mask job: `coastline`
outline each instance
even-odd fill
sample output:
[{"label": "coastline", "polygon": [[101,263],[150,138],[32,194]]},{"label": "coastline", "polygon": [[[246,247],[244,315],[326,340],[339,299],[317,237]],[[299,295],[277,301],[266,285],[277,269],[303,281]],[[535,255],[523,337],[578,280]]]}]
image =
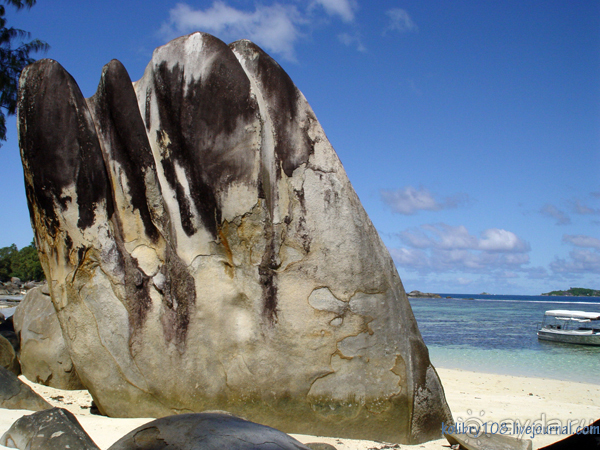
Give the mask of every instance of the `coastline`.
[{"label": "coastline", "polygon": [[[600,405],[594,405],[594,399],[600,398],[600,385],[540,378],[482,373],[457,369],[437,368],[455,421],[463,421],[468,425],[478,424],[494,429],[501,422],[516,421],[522,426],[541,424],[546,426],[571,424],[573,430],[585,421],[585,425],[600,418]],[[35,390],[54,406],[66,408],[76,415],[81,424],[98,446],[104,450],[125,434],[152,419],[137,418],[133,419],[118,419],[90,414],[91,397],[87,391],[64,391],[28,382]],[[292,434],[295,438],[304,443],[322,442],[334,445],[337,450],[374,450],[386,448],[387,443]],[[16,419],[32,411],[0,409],[0,436],[4,433]],[[437,450],[448,449],[448,444],[445,438],[413,446],[403,445],[394,448]],[[539,448],[564,438],[567,434],[540,434],[533,437],[533,448]]]}]

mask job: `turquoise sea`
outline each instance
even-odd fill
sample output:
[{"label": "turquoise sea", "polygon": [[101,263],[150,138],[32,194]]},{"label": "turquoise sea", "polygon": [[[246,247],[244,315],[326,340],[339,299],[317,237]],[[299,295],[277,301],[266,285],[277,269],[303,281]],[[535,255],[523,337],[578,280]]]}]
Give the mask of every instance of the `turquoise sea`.
[{"label": "turquoise sea", "polygon": [[536,332],[546,310],[559,309],[600,312],[600,297],[565,297],[453,294],[440,294],[443,299],[411,299],[410,302],[424,340],[429,349],[431,360],[436,367],[461,369],[481,372],[549,378],[600,384],[600,347],[595,347],[538,341]]}]

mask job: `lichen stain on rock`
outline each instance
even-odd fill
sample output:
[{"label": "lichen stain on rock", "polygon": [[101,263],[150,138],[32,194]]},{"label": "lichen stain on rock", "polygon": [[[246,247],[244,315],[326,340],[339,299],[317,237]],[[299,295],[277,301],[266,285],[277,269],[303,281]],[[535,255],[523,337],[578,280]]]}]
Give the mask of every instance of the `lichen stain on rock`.
[{"label": "lichen stain on rock", "polygon": [[[104,142],[103,148],[108,166],[117,163],[125,178],[129,195],[127,199],[134,210],[139,212],[144,228],[145,235],[155,244],[159,238],[159,233],[152,219],[152,215],[149,209],[144,173],[156,171],[155,165],[147,135],[139,111],[137,100],[130,77],[122,64],[118,60],[113,60],[108,64],[104,66],[100,82],[96,94],[87,101],[94,113],[93,117],[99,132],[100,139]],[[123,178],[119,177],[117,182],[121,182]]]},{"label": "lichen stain on rock", "polygon": [[163,303],[166,312],[161,319],[163,328],[164,335],[167,341],[172,342],[176,345],[180,352],[183,352],[185,348],[186,337],[188,332],[190,317],[194,310],[196,303],[197,294],[194,279],[187,269],[187,267],[174,251],[169,249],[167,253],[167,260],[165,265],[161,269],[161,273],[165,276],[165,281],[161,292],[163,295]]},{"label": "lichen stain on rock", "polygon": [[[258,81],[269,110],[269,114],[273,122],[276,140],[275,149],[275,154],[278,164],[287,177],[292,177],[294,170],[307,162],[314,149],[313,143],[308,135],[309,121],[304,122],[299,106],[302,95],[286,72],[282,69],[280,65],[254,43],[246,40],[242,40],[229,44],[231,48],[239,52],[245,59],[246,66],[254,78]],[[278,179],[280,172],[275,172]]]},{"label": "lichen stain on rock", "polygon": [[233,255],[227,239],[227,228],[229,228],[229,224],[226,222],[224,222],[223,226],[219,228],[219,239],[222,246],[225,252],[227,258],[227,262],[224,262],[225,270],[227,274],[230,278],[234,278],[234,270]]},{"label": "lichen stain on rock", "polygon": [[32,174],[26,177],[26,187],[28,202],[37,205],[31,211],[39,213],[49,235],[56,236],[60,225],[54,206],[64,204],[61,193],[74,183],[77,193],[78,217],[77,226],[82,229],[88,228],[94,223],[96,206],[106,201],[109,217],[112,203],[107,197],[107,176],[94,125],[85,100],[73,78],[57,62],[50,60],[41,60],[25,69],[22,76],[26,86],[19,94],[19,135],[21,154],[25,166]]},{"label": "lichen stain on rock", "polygon": [[[184,230],[191,236],[195,231],[191,211],[192,206],[198,213],[204,226],[216,240],[221,219],[221,211],[218,199],[219,193],[224,191],[231,182],[256,183],[252,179],[252,158],[237,149],[245,139],[249,139],[251,135],[243,131],[245,126],[256,121],[257,106],[250,95],[250,84],[237,60],[225,44],[216,38],[205,35],[203,43],[206,57],[215,60],[209,70],[201,76],[187,80],[184,68],[177,63],[169,67],[169,63],[162,61],[154,70],[155,99],[157,103],[161,130],[169,136],[169,158],[162,161],[168,182],[176,192],[179,203],[184,205],[181,211]],[[190,198],[184,200],[184,194],[176,179],[173,166],[176,164],[183,168],[188,178]]]},{"label": "lichen stain on rock", "polygon": [[280,266],[278,259],[278,253],[275,241],[272,223],[265,224],[265,240],[267,244],[260,264],[258,269],[263,296],[263,314],[271,325],[277,323],[277,303],[277,270]]}]

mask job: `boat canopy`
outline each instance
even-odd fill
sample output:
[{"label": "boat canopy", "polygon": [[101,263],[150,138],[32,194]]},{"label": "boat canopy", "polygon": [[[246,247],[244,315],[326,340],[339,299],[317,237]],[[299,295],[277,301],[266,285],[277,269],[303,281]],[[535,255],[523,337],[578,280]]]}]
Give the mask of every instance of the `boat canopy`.
[{"label": "boat canopy", "polygon": [[594,320],[600,320],[600,313],[588,312],[583,311],[563,310],[550,310],[545,312],[545,316],[553,316],[560,319],[567,320],[573,320],[580,321],[581,319]]}]

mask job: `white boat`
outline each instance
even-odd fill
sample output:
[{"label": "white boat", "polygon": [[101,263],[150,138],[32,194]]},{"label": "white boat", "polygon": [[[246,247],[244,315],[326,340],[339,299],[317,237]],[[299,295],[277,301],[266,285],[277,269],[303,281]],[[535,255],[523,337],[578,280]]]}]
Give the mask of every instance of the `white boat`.
[{"label": "white boat", "polygon": [[600,346],[600,313],[568,310],[550,310],[545,312],[544,319],[537,333],[538,339],[559,342],[575,344],[592,345]]}]

